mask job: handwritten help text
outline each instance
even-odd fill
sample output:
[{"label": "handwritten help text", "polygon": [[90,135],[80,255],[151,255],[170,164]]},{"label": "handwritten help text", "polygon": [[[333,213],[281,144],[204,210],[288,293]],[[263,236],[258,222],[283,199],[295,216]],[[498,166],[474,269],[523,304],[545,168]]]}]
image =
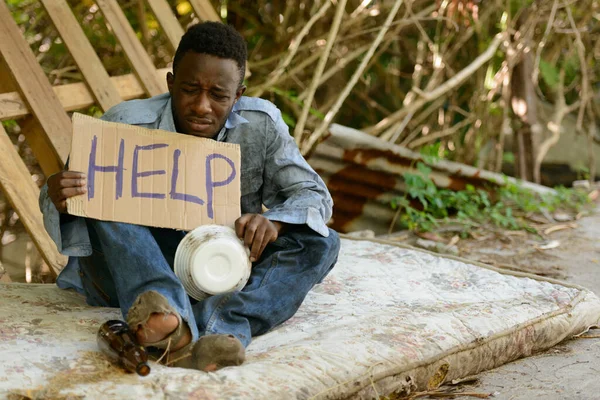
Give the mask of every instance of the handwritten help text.
[{"label": "handwritten help text", "polygon": [[[213,199],[214,200],[214,188],[226,186],[235,180],[237,172],[234,162],[226,156],[218,153],[211,153],[205,156],[205,179],[206,201],[195,194],[178,192],[178,182],[180,171],[180,159],[182,151],[176,147],[172,151],[172,166],[170,180],[170,189],[168,193],[150,192],[141,192],[139,188],[140,180],[147,177],[159,175],[167,175],[167,170],[150,170],[140,171],[139,159],[141,152],[162,151],[171,151],[169,144],[165,143],[146,145],[135,145],[133,149],[133,160],[130,166],[131,170],[131,198],[166,199],[168,194],[170,199],[197,204],[202,206],[206,205],[206,212],[209,219],[214,219]],[[119,145],[117,165],[98,165],[97,159],[98,147],[98,138],[95,134],[92,139],[87,172],[88,182],[88,200],[92,200],[96,194],[96,177],[98,173],[115,173],[115,201],[123,197],[124,173],[127,169],[125,163],[126,140],[121,138]],[[226,179],[218,181],[213,181],[213,172],[217,166],[217,162],[219,168],[228,167],[230,171]]]}]

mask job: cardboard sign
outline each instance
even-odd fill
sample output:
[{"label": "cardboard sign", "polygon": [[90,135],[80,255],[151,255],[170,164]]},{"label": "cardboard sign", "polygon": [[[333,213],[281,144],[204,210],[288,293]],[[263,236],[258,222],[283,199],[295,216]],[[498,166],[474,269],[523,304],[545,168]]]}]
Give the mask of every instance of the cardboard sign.
[{"label": "cardboard sign", "polygon": [[187,230],[191,230],[200,225],[213,224],[232,226],[240,214],[240,170],[241,163],[240,146],[166,131],[146,129],[137,126],[108,122],[80,114],[73,114],[73,136],[69,170],[87,173],[87,193],[67,200],[67,207],[70,214],[104,220]]}]

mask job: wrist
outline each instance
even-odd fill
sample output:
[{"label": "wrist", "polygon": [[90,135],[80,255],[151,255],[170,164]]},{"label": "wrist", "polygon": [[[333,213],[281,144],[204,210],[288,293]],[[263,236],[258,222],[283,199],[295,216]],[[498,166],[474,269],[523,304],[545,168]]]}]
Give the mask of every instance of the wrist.
[{"label": "wrist", "polygon": [[276,228],[278,233],[279,234],[283,233],[285,230],[287,226],[287,224],[279,221],[271,221]]}]

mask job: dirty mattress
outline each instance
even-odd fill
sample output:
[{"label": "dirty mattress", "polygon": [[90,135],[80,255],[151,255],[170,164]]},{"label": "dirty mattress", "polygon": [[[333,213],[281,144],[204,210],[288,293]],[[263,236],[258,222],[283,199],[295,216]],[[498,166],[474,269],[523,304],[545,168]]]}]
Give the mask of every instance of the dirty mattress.
[{"label": "dirty mattress", "polygon": [[407,394],[437,386],[442,382],[478,373],[551,346],[598,323],[600,319],[600,300],[591,292],[580,287],[518,273],[508,273],[465,260],[437,255],[391,243],[343,238],[338,264],[324,282],[313,289],[295,316],[280,327],[254,340],[247,350],[247,362],[242,366],[209,373],[153,365],[152,373],[144,378],[125,373],[107,362],[97,350],[94,334],[104,320],[121,317],[117,309],[88,307],[80,295],[48,285],[0,284],[0,399],[18,394],[41,399],[59,398],[120,399],[143,398],[230,399],[315,399],[374,398],[392,393]]}]

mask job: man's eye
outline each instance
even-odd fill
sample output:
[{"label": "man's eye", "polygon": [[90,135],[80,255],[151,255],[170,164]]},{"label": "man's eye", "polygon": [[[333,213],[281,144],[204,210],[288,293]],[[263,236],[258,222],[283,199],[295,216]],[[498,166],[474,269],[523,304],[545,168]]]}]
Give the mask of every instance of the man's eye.
[{"label": "man's eye", "polygon": [[213,98],[214,98],[218,100],[224,100],[228,99],[228,96],[226,95],[218,94],[214,93],[212,94]]},{"label": "man's eye", "polygon": [[182,91],[185,93],[190,94],[195,93],[196,90],[194,89],[186,88],[182,88]]}]

